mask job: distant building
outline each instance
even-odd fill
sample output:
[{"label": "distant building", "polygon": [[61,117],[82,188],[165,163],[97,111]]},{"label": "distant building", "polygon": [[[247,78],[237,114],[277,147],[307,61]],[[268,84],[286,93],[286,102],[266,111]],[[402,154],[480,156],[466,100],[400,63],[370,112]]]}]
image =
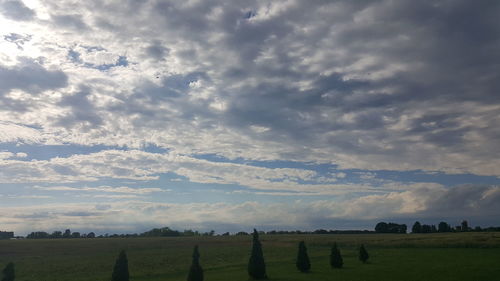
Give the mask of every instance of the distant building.
[{"label": "distant building", "polygon": [[0,231],[0,239],[10,239],[14,237],[14,232],[12,232]]}]

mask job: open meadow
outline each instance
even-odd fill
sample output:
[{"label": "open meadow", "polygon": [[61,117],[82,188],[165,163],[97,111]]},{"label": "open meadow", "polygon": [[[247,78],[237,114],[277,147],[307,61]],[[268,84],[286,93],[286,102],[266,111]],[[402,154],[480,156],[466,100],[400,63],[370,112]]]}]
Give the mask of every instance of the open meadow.
[{"label": "open meadow", "polygon": [[[431,281],[436,280],[485,280],[500,280],[500,232],[485,233],[411,234],[378,234],[346,235],[340,234],[318,235],[260,235],[270,280],[313,280],[317,281],[328,280],[348,281],[413,280]],[[112,269],[118,253],[122,248],[127,251],[131,281],[152,281],[185,280],[191,260],[191,255],[194,245],[199,245],[201,257],[200,262],[204,269],[206,281],[248,280],[247,265],[251,247],[251,236],[216,236],[210,237],[132,238],[84,239],[28,240],[0,240],[0,268],[10,261],[16,263],[16,281],[103,281],[110,280]],[[295,266],[297,251],[297,243],[302,240],[306,242],[312,266],[311,273],[299,273]],[[344,258],[344,269],[331,269],[329,263],[330,246],[336,241]],[[357,246],[364,243],[370,255],[369,264],[362,264],[358,259]]]}]

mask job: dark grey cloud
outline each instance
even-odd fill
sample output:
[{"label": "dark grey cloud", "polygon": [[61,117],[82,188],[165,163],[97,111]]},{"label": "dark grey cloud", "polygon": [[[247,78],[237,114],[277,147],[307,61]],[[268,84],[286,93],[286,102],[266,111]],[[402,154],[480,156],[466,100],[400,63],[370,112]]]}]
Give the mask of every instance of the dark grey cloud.
[{"label": "dark grey cloud", "polygon": [[496,225],[496,219],[497,215],[500,211],[500,189],[498,186],[478,185],[463,185],[448,188],[445,192],[437,192],[430,189],[423,189],[415,191],[415,195],[430,198],[425,203],[427,207],[424,211],[416,212],[415,214],[395,215],[394,217],[401,219],[406,216],[406,220],[412,219],[411,224],[416,220],[429,224],[436,224],[441,221],[446,221],[454,225],[459,225],[462,220],[468,220],[471,227],[476,225],[487,226]]},{"label": "dark grey cloud", "polygon": [[8,67],[0,66],[0,94],[4,94],[13,89],[19,89],[32,94],[37,94],[44,90],[61,88],[67,86],[67,75],[63,72],[59,70],[48,70],[38,63],[29,59],[21,59],[21,63],[13,67]]},{"label": "dark grey cloud", "polygon": [[70,29],[81,31],[87,30],[89,27],[83,20],[81,15],[52,15],[52,17],[54,24],[61,28]]},{"label": "dark grey cloud", "polygon": [[[499,4],[493,1],[474,3],[463,1],[418,2],[414,1],[366,1],[354,3],[343,1],[261,5],[255,1],[245,1],[224,5],[218,1],[206,1],[182,5],[174,1],[157,1],[152,7],[145,4],[137,8],[144,12],[150,10],[155,28],[144,30],[142,36],[152,42],[143,49],[147,56],[160,60],[165,57],[167,45],[170,49],[168,54],[190,68],[186,73],[161,76],[162,86],[145,83],[134,90],[132,105],[112,106],[115,111],[135,113],[134,125],[171,122],[185,124],[194,120],[204,120],[203,124],[220,124],[254,140],[288,147],[287,157],[311,150],[324,151],[323,155],[345,154],[363,167],[372,166],[371,161],[397,167],[396,162],[412,161],[415,169],[436,168],[436,150],[445,155],[460,152],[467,158],[483,161],[475,155],[500,155],[500,151],[493,147],[492,139],[497,139],[500,133],[496,126],[490,126],[495,109],[485,110],[480,108],[499,104],[499,67],[500,25],[496,16],[500,10]],[[216,97],[195,101],[186,94],[195,91],[187,87],[190,73],[205,73],[203,79],[216,89]],[[220,112],[213,111],[208,106],[217,99],[224,101],[226,108]],[[152,107],[152,103],[177,108],[176,113]],[[457,109],[460,104],[470,104],[468,113]],[[255,132],[254,125],[266,128],[265,132]],[[479,146],[471,142],[471,136],[483,144]],[[339,163],[338,158],[330,157],[330,162]]]},{"label": "dark grey cloud", "polygon": [[[123,118],[139,136],[146,129],[156,132],[166,139],[174,139],[169,135],[187,134],[191,143],[198,132],[216,127],[242,138],[213,153],[224,155],[229,151],[244,151],[241,157],[252,158],[267,149],[277,151],[272,157],[289,160],[329,162],[350,168],[413,169],[456,169],[462,171],[495,173],[494,163],[500,154],[496,145],[500,132],[497,127],[500,83],[500,52],[499,4],[494,1],[397,1],[274,1],[265,5],[258,1],[233,1],[229,4],[222,1],[211,0],[186,3],[178,1],[81,2],[74,11],[56,2],[49,5],[56,27],[78,30],[97,30],[92,43],[85,43],[86,33],[68,44],[75,47],[68,58],[75,66],[100,69],[113,84],[130,73],[118,73],[123,65],[149,76],[138,79],[126,89],[117,90],[110,103],[99,109],[108,111],[110,118]],[[68,128],[84,120],[93,124],[107,124],[106,114],[95,114],[95,102],[90,95],[83,99],[83,105],[92,114],[72,114],[74,119],[58,122]],[[103,56],[84,54],[86,46],[100,45],[107,50],[126,55],[121,62],[100,65],[84,62],[86,58],[94,62],[104,60]],[[213,140],[224,142],[230,138],[213,132]],[[156,144],[170,148],[178,142]],[[101,86],[88,83],[91,92]],[[58,106],[69,106],[62,101]]]},{"label": "dark grey cloud", "polygon": [[47,219],[52,219],[56,217],[53,213],[45,212],[32,212],[34,213],[27,214],[23,214],[12,216],[19,219],[44,220]]},{"label": "dark grey cloud", "polygon": [[68,212],[60,214],[63,216],[76,217],[86,217],[97,216],[103,214],[100,212],[82,211],[74,211],[72,212]]},{"label": "dark grey cloud", "polygon": [[145,49],[145,52],[147,56],[152,58],[156,60],[161,60],[165,59],[165,56],[167,56],[169,52],[169,48],[164,47],[160,41],[155,41]]},{"label": "dark grey cloud", "polygon": [[[69,112],[63,116],[55,120],[55,125],[70,128],[77,125],[83,125],[83,129],[89,129],[94,128],[94,129],[103,123],[102,118],[98,115],[98,110],[89,99],[91,93],[91,89],[85,86],[81,86],[79,91],[73,94],[62,97],[58,104],[60,106],[70,108]],[[74,172],[70,169],[65,169],[64,167],[60,167],[63,171],[64,174],[70,174]]]},{"label": "dark grey cloud", "polygon": [[47,70],[42,64],[26,58],[20,58],[21,63],[13,67],[0,66],[0,104],[2,104],[4,108],[8,108],[15,111],[25,111],[30,106],[30,102],[19,100],[6,96],[11,90],[18,89],[32,95],[36,95],[44,91],[54,89],[59,89],[67,86],[68,78],[66,74],[59,70]]},{"label": "dark grey cloud", "polygon": [[22,1],[16,0],[6,0],[8,1],[4,1],[0,2],[0,10],[3,15],[8,18],[13,20],[20,21],[28,21],[33,20],[36,15],[34,11],[26,6]]}]

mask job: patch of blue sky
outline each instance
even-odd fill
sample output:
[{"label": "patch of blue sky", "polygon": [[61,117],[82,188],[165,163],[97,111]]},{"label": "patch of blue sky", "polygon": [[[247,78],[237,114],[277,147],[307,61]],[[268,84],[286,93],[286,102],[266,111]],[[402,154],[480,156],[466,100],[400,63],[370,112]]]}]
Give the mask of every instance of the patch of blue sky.
[{"label": "patch of blue sky", "polygon": [[247,19],[248,19],[252,18],[256,16],[256,12],[254,11],[248,11],[244,14],[244,18]]},{"label": "patch of blue sky", "polygon": [[[131,148],[120,146],[94,145],[90,146],[73,144],[57,145],[27,144],[23,143],[5,142],[0,144],[0,152],[4,151],[14,153],[25,153],[28,155],[23,158],[15,158],[18,160],[23,160],[27,161],[36,160],[48,160],[57,157],[65,158],[74,155],[85,155],[107,150],[130,150]],[[167,153],[169,149],[159,147],[155,145],[148,144],[139,149],[149,153],[156,153],[160,154]]]},{"label": "patch of blue sky", "polygon": [[8,143],[0,143],[0,151],[5,151],[13,153],[26,153],[27,157],[19,159],[17,160],[24,160],[28,161],[33,160],[48,160],[52,158],[58,157],[62,158],[77,154],[88,154],[95,153],[100,151],[113,149],[114,150],[128,150],[124,147],[114,146],[96,145],[90,146],[70,144],[66,145],[45,145],[31,144],[15,143],[12,142]]},{"label": "patch of blue sky", "polygon": [[[335,183],[342,184],[350,183],[355,184],[367,183],[378,184],[382,181],[392,181],[406,183],[412,183],[429,182],[441,184],[447,186],[452,186],[464,184],[485,184],[489,185],[500,184],[500,177],[492,176],[485,176],[469,174],[447,174],[443,172],[428,172],[420,170],[402,171],[376,170],[346,169],[338,169],[338,165],[332,164],[318,164],[310,162],[284,161],[262,161],[248,160],[240,158],[232,159],[228,159],[216,154],[197,154],[192,157],[207,160],[213,162],[223,162],[241,164],[267,168],[290,168],[316,171],[318,179],[320,177],[335,179]],[[313,184],[318,183],[315,178],[311,180],[301,180],[297,183],[304,184]]]},{"label": "patch of blue sky", "polygon": [[[101,71],[105,71],[118,66],[126,67],[130,64],[126,56],[119,56],[115,63],[109,64],[99,64],[101,65],[86,62],[82,60],[81,55],[80,53],[72,49],[68,51],[68,58],[74,63],[83,65],[84,67],[97,69]],[[97,47],[87,47],[89,48],[85,48],[89,51],[95,51],[104,50],[104,49]]]},{"label": "patch of blue sky", "polygon": [[[249,201],[256,201],[264,203],[283,202],[289,202],[291,198],[296,199],[300,198],[297,193],[293,191],[267,190],[259,190],[246,187],[241,185],[235,184],[199,183],[190,181],[186,178],[173,173],[161,174],[158,180],[145,182],[138,182],[137,184],[142,187],[159,187],[170,192],[157,193],[150,199],[156,202],[187,203],[197,202],[195,203],[215,203],[220,202],[237,203],[241,203]],[[305,196],[310,198],[306,199],[324,199],[326,196]]]},{"label": "patch of blue sky", "polygon": [[115,66],[121,66],[126,67],[130,64],[129,63],[126,56],[119,56],[119,59],[118,57],[116,64],[115,62]]},{"label": "patch of blue sky", "polygon": [[214,162],[221,162],[250,165],[259,167],[272,168],[287,168],[306,169],[310,169],[315,166],[315,170],[322,170],[326,172],[330,171],[331,167],[332,168],[338,167],[336,165],[326,164],[316,164],[312,162],[285,161],[281,160],[271,161],[265,161],[249,160],[242,158],[229,159],[219,155],[215,154],[195,154],[191,156],[198,159],[202,159]]},{"label": "patch of blue sky", "polygon": [[69,50],[68,53],[68,57],[72,62],[77,63],[83,63],[82,59],[81,58],[81,54],[78,52],[73,50]]},{"label": "patch of blue sky", "polygon": [[141,150],[150,153],[154,153],[161,154],[166,153],[170,151],[170,149],[165,148],[157,146],[158,145],[151,144],[147,144],[140,149]]},{"label": "patch of blue sky", "polygon": [[[370,171],[376,174],[376,178],[400,182],[413,182],[417,183],[424,182],[429,182],[441,184],[447,186],[453,186],[465,184],[480,184],[491,185],[500,184],[500,178],[495,176],[485,176],[469,174],[448,174],[441,172],[428,172],[420,170],[406,171],[395,171],[380,170],[376,171]],[[362,173],[367,171],[361,170],[353,170],[353,171]]]}]

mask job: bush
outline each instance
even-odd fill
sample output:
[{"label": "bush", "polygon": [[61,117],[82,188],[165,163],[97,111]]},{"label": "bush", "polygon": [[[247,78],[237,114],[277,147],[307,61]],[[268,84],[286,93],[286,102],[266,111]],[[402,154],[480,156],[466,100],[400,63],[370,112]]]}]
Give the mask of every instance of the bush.
[{"label": "bush", "polygon": [[332,268],[342,268],[343,266],[343,259],[339,250],[336,243],[334,243],[331,249],[330,260],[330,264]]},{"label": "bush", "polygon": [[309,271],[311,266],[309,258],[307,253],[307,249],[303,240],[299,244],[296,265],[297,269],[302,272],[307,272]]},{"label": "bush", "polygon": [[199,263],[199,257],[198,246],[195,246],[193,251],[192,258],[192,262],[187,279],[187,281],[203,281],[203,270],[200,264]]},{"label": "bush", "polygon": [[3,270],[3,272],[2,270],[3,276],[2,281],[13,281],[15,280],[15,276],[14,265],[12,262],[9,262]]},{"label": "bush", "polygon": [[366,263],[369,258],[369,255],[365,248],[363,244],[361,244],[359,251],[359,260],[363,262],[364,263]]},{"label": "bush", "polygon": [[267,279],[266,268],[263,255],[261,244],[258,237],[258,233],[255,228],[253,234],[253,241],[251,255],[249,261],[248,268],[248,272],[251,278],[256,279]]},{"label": "bush", "polygon": [[128,259],[124,250],[122,250],[119,254],[119,255],[115,263],[114,268],[112,275],[112,281],[129,281],[129,280]]}]

